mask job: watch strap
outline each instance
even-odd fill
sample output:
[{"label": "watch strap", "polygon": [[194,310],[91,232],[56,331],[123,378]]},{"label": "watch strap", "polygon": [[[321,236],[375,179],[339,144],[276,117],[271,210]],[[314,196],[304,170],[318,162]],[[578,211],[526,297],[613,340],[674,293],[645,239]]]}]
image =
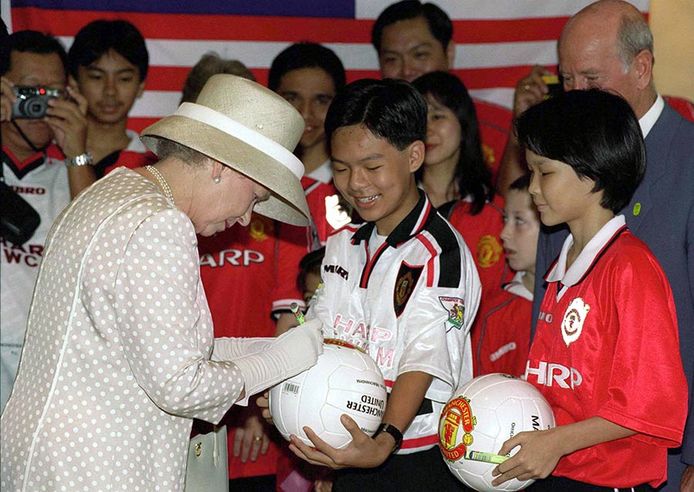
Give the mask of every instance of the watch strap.
[{"label": "watch strap", "polygon": [[384,432],[391,435],[395,441],[394,450],[398,449],[402,443],[403,439],[403,434],[398,428],[391,424],[387,423],[381,423],[372,437],[375,438],[380,434]]}]

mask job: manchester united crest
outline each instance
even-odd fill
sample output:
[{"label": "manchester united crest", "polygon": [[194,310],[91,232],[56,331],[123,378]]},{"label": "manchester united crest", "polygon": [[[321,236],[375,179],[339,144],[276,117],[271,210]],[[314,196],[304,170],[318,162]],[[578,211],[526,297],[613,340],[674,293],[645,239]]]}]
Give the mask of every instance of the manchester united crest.
[{"label": "manchester united crest", "polygon": [[480,239],[477,245],[477,252],[478,266],[482,268],[487,268],[497,263],[501,259],[502,255],[503,249],[498,239],[492,235],[483,235]]},{"label": "manchester united crest", "polygon": [[401,315],[405,308],[408,301],[421,274],[423,267],[419,266],[410,266],[403,262],[400,268],[396,279],[394,291],[394,310],[397,318]]},{"label": "manchester united crest", "polygon": [[590,309],[589,305],[585,303],[583,299],[579,297],[572,300],[565,312],[561,325],[562,336],[567,347],[574,342],[580,337],[585,320]]}]

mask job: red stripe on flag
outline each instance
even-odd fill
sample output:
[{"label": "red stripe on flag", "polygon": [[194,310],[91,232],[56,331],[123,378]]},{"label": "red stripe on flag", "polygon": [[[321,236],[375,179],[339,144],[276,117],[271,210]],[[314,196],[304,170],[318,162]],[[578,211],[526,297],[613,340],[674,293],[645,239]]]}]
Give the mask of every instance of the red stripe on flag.
[{"label": "red stripe on flag", "polygon": [[[470,69],[457,69],[452,71],[462,79],[468,89],[479,89],[491,87],[515,87],[516,82],[527,75],[532,68],[529,64],[520,66]],[[146,86],[146,90],[167,91],[180,91],[184,83],[190,69],[189,67],[176,67],[152,66],[149,70]],[[347,83],[364,78],[381,78],[378,70],[347,70]],[[269,68],[250,68],[259,84],[267,85]],[[553,72],[555,67],[546,67]]]},{"label": "red stripe on flag", "polygon": [[[36,7],[12,7],[13,30],[34,29],[60,36],[73,36],[84,25],[96,19],[127,19],[137,26],[145,38],[178,40],[199,39],[250,41],[284,41],[288,43],[306,40],[324,43],[334,42],[371,43],[372,19],[352,19],[264,16],[175,14],[93,11],[81,10],[44,9]],[[549,17],[500,20],[454,20],[454,42],[459,43],[488,43],[551,40],[557,40],[567,17]]]},{"label": "red stripe on flag", "polygon": [[133,117],[129,117],[127,125],[128,128],[139,133],[145,128],[150,125],[158,121],[161,118],[150,118],[138,117],[140,118]]}]

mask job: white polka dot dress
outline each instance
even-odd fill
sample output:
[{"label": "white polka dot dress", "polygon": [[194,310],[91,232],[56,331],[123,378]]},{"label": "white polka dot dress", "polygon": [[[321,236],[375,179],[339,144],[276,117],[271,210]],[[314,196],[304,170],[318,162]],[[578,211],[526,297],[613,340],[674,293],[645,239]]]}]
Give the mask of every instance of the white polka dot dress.
[{"label": "white polka dot dress", "polygon": [[242,375],[231,362],[210,361],[214,341],[211,317],[200,280],[196,237],[190,220],[165,199],[154,184],[132,171],[123,168],[108,175],[73,202],[57,221],[50,234],[34,294],[18,376],[1,422],[0,490],[127,491],[183,490],[187,445],[193,417],[216,423],[236,400],[243,386]]}]

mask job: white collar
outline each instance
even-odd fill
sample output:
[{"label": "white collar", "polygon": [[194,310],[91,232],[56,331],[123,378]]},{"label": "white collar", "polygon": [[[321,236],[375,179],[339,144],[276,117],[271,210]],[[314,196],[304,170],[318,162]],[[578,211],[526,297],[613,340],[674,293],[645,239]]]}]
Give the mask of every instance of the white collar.
[{"label": "white collar", "polygon": [[139,137],[138,133],[130,129],[126,129],[126,133],[130,140],[128,145],[125,150],[134,152],[143,153],[147,152],[147,149],[142,142]]},{"label": "white collar", "polygon": [[529,301],[533,301],[533,293],[528,290],[524,284],[522,280],[527,273],[524,271],[520,272],[516,272],[513,278],[508,284],[504,285],[504,290],[523,298]]},{"label": "white collar", "polygon": [[328,159],[318,167],[306,175],[308,177],[322,183],[330,183],[332,180],[332,176],[331,161],[332,160]]},{"label": "white collar", "polygon": [[658,94],[656,100],[649,110],[639,119],[639,123],[644,139],[646,137],[660,116],[664,108],[665,104],[664,100],[660,94]]},{"label": "white collar", "polygon": [[586,245],[572,264],[567,271],[566,267],[568,252],[574,241],[573,237],[570,233],[564,242],[560,255],[546,277],[547,282],[553,282],[560,281],[563,286],[559,293],[558,298],[562,296],[566,289],[578,283],[592,266],[598,256],[605,246],[626,223],[624,215],[617,215],[607,222]]}]

